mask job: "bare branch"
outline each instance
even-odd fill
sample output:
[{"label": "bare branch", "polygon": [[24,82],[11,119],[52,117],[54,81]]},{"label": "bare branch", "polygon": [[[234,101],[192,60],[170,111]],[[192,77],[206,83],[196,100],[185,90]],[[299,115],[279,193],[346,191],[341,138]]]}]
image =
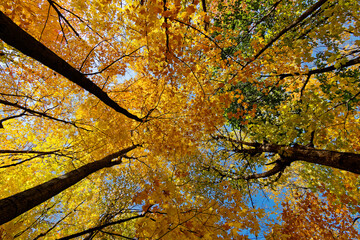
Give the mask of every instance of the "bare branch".
[{"label": "bare branch", "polygon": [[0,150],[0,154],[53,154],[58,152],[61,150],[47,151],[41,151],[25,150]]},{"label": "bare branch", "polygon": [[99,74],[103,72],[113,65],[114,64],[125,57],[129,57],[130,56],[134,53],[141,49],[144,46],[142,46],[138,48],[131,52],[132,53],[126,54],[124,55],[115,60],[110,64],[106,66],[106,67],[101,70],[97,72],[85,74],[83,75],[92,75]]},{"label": "bare branch", "polygon": [[[82,127],[77,126],[76,123],[72,122],[73,121],[68,121],[56,118],[49,115],[44,112],[42,112],[36,111],[26,107],[20,105],[16,103],[14,103],[4,100],[0,99],[0,104],[3,104],[9,106],[16,107],[16,108],[24,110],[24,111],[32,114],[35,116],[39,117],[43,117],[60,122],[67,124],[73,125],[74,127],[89,131],[89,130]],[[0,121],[1,123],[3,120]],[[22,115],[24,115],[23,113]]]},{"label": "bare branch", "polygon": [[303,85],[300,92],[300,97],[302,97],[306,86],[308,83],[310,79],[311,75],[309,74],[306,79],[304,84]]},{"label": "bare branch", "polygon": [[329,66],[329,67],[314,69],[309,71],[305,73],[296,72],[294,73],[286,73],[275,75],[264,75],[261,77],[280,77],[281,79],[292,76],[302,76],[300,75],[310,76],[314,74],[319,74],[334,71],[338,69],[339,70],[355,65],[360,64],[360,57],[358,57],[339,65],[340,66],[336,68],[335,65]]},{"label": "bare branch", "polygon": [[16,163],[4,165],[1,165],[0,168],[6,168],[19,165],[29,161],[38,157],[44,156],[45,155],[49,155],[47,154],[38,154],[38,155],[31,157],[28,158],[21,161],[16,162]]},{"label": "bare branch", "polygon": [[100,230],[104,228],[109,226],[118,224],[133,220],[138,218],[142,218],[146,216],[147,213],[149,213],[149,209],[152,207],[150,206],[146,212],[142,214],[135,216],[111,222],[104,224],[100,226],[94,227],[81,232],[77,233],[61,238],[57,239],[58,240],[67,240],[75,238],[86,234],[91,233],[95,231]]},{"label": "bare branch", "polygon": [[[80,36],[74,28],[69,22],[63,15],[55,5],[56,5],[60,6],[58,4],[51,0],[48,0],[49,4],[51,5],[58,15],[59,19],[59,23],[60,23],[62,29],[61,20],[62,19],[63,19],[67,25],[68,26],[70,27],[72,31],[76,34],[76,36],[80,38]],[[65,33],[63,30],[64,35],[65,37]]]},{"label": "bare branch", "polygon": [[[207,12],[206,1],[207,0],[203,0],[201,1],[202,3],[202,8],[203,12],[207,13],[205,12]],[[204,30],[207,31],[209,26],[209,22],[205,20],[204,21]]]},{"label": "bare branch", "polygon": [[97,47],[105,41],[107,41],[107,39],[105,39],[101,41],[94,46],[89,52],[83,61],[79,69],[79,71],[81,71],[86,61],[90,55],[95,49]]},{"label": "bare branch", "polygon": [[24,116],[25,114],[25,112],[22,113],[17,115],[11,116],[5,118],[0,120],[0,128],[4,128],[3,123],[4,122],[8,120],[13,119]]},{"label": "bare branch", "polygon": [[78,207],[84,203],[84,201],[81,202],[81,203],[77,205],[74,209],[67,214],[56,222],[53,226],[49,228],[46,232],[42,233],[41,233],[32,240],[36,240],[40,238],[45,236],[51,231],[60,223],[66,218],[74,212],[75,212]]},{"label": "bare branch", "polygon": [[286,167],[290,165],[291,161],[283,161],[279,160],[275,162],[275,166],[271,169],[265,172],[261,173],[254,174],[252,175],[246,176],[242,179],[249,180],[254,179],[265,178],[270,177],[276,174],[281,173],[285,170]]}]

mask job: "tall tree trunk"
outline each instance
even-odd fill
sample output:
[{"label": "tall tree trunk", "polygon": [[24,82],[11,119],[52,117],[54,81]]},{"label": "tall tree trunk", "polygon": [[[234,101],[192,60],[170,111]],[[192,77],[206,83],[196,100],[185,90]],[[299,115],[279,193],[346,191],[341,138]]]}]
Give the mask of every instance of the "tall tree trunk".
[{"label": "tall tree trunk", "polygon": [[284,163],[288,162],[288,163],[296,161],[304,161],[309,163],[313,163],[347,171],[358,174],[360,174],[360,154],[358,154],[347,152],[340,152],[327,150],[317,149],[310,147],[300,145],[290,146],[271,144],[259,144],[254,148],[260,152],[278,153],[281,156],[285,158]]},{"label": "tall tree trunk", "polygon": [[278,153],[281,157],[279,161],[274,162],[274,167],[268,171],[263,173],[259,173],[244,177],[246,180],[252,179],[265,178],[280,173],[293,162],[298,161],[303,161],[307,162],[326,166],[343,170],[357,174],[360,174],[360,154],[356,154],[347,152],[341,152],[325,150],[316,149],[298,145],[293,147],[287,146],[283,146],[271,144],[261,145],[261,147],[265,152]]},{"label": "tall tree trunk", "polygon": [[3,224],[11,220],[25,212],[42,203],[85,178],[89,175],[96,172],[101,169],[117,165],[121,163],[121,157],[128,152],[136,148],[137,144],[133,146],[109,155],[100,160],[89,163],[68,173],[32,188],[0,200],[0,224]]},{"label": "tall tree trunk", "polygon": [[216,140],[221,140],[233,143],[234,152],[250,154],[251,155],[265,153],[270,153],[279,154],[281,157],[281,161],[274,162],[274,168],[264,173],[256,174],[246,177],[246,179],[263,178],[273,175],[282,171],[293,162],[298,161],[303,161],[326,166],[343,170],[357,174],[360,174],[360,154],[358,154],[347,152],[342,152],[318,149],[311,147],[299,145],[290,146],[266,143],[259,143],[240,141],[224,136],[219,135],[212,137]]},{"label": "tall tree trunk", "polygon": [[19,27],[8,17],[0,11],[0,38],[9,45],[15,48],[24,54],[36,60],[75,83],[95,96],[104,103],[116,111],[128,117],[137,121],[142,122],[143,120],[129,112],[120,106],[113,100],[99,87],[64,60]]}]

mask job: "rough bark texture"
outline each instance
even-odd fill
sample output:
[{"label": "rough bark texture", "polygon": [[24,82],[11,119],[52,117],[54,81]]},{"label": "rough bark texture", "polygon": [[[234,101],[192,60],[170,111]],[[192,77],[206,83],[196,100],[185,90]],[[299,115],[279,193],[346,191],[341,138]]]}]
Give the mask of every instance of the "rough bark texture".
[{"label": "rough bark texture", "polygon": [[59,177],[53,179],[30,189],[0,200],[0,224],[3,224],[11,220],[25,212],[42,203],[80,181],[89,175],[101,169],[113,166],[121,163],[121,160],[114,161],[113,159],[119,158],[128,152],[136,148],[136,145],[109,155],[100,160],[89,163],[81,167]]},{"label": "rough bark texture", "polygon": [[142,122],[142,119],[132,114],[125,109],[121,107],[113,100],[99,87],[77,70],[45,46],[23,30],[18,26],[9,18],[5,14],[0,11],[0,38],[9,45],[15,48],[24,54],[36,60],[70,80],[89,92],[94,95],[104,103],[116,111],[128,117],[137,121]]},{"label": "rough bark texture", "polygon": [[360,154],[351,153],[347,152],[341,152],[325,150],[315,149],[315,148],[298,145],[294,146],[286,146],[271,144],[261,144],[259,148],[264,152],[268,152],[277,153],[283,156],[292,161],[303,161],[322,165],[339,169],[344,170],[358,174],[360,174]]},{"label": "rough bark texture", "polygon": [[[274,175],[274,170],[279,170],[278,172],[284,167],[288,166],[291,162],[298,161],[303,161],[311,163],[318,164],[351,172],[353,173],[360,174],[360,154],[358,154],[347,152],[341,152],[326,150],[317,149],[313,147],[310,147],[299,145],[290,146],[265,143],[256,143],[240,141],[223,136],[218,135],[213,137],[216,141],[221,139],[233,143],[234,152],[250,154],[265,153],[273,153],[278,154],[282,157],[283,161],[276,163],[274,168],[267,173]],[[259,177],[250,177],[253,178],[267,177],[263,174],[259,174]]]}]

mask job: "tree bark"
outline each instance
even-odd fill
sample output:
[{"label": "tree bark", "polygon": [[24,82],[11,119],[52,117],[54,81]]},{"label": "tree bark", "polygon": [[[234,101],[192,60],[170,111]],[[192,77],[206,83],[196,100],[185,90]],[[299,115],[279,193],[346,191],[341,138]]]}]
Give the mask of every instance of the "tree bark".
[{"label": "tree bark", "polygon": [[[251,154],[262,153],[273,153],[278,154],[287,161],[283,163],[288,165],[292,162],[297,161],[303,161],[307,162],[326,166],[339,169],[358,174],[360,174],[360,154],[358,154],[347,152],[342,152],[318,149],[311,147],[304,146],[300,145],[289,146],[285,145],[271,144],[267,143],[256,143],[240,141],[223,136],[218,136],[212,137],[216,140],[221,139],[233,143],[234,152]],[[239,146],[249,146],[244,148]]]},{"label": "tree bark", "polygon": [[64,60],[19,27],[8,17],[0,11],[0,37],[4,42],[20,51],[24,54],[38,61],[84,89],[95,96],[104,103],[116,111],[128,117],[137,121],[141,122],[144,120],[132,114],[120,106],[113,100],[99,87]]},{"label": "tree bark", "polygon": [[42,203],[66,189],[74,185],[89,175],[96,172],[101,169],[114,166],[121,163],[121,160],[113,160],[121,157],[128,152],[139,146],[135,145],[124,149],[109,155],[100,160],[89,163],[68,173],[32,188],[0,200],[0,225],[5,223],[11,220],[25,212]]},{"label": "tree bark", "polygon": [[292,162],[297,161],[304,161],[310,163],[318,164],[347,171],[358,174],[360,174],[360,154],[351,153],[347,152],[341,152],[326,150],[317,149],[300,145],[290,146],[271,144],[259,144],[259,147],[255,148],[260,150],[263,152],[277,153],[281,156],[284,156]]},{"label": "tree bark", "polygon": [[360,174],[360,155],[358,154],[346,152],[339,152],[335,151],[323,150],[312,148],[308,148],[304,146],[299,146],[295,147],[290,147],[285,153],[287,154],[286,157],[291,159],[304,161],[309,163],[313,163],[322,165],[347,171],[358,174]]}]

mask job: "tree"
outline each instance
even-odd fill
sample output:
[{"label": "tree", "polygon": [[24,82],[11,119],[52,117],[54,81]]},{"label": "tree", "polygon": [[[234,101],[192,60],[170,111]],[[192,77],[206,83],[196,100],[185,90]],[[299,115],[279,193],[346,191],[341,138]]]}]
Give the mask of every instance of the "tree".
[{"label": "tree", "polygon": [[80,181],[86,177],[90,174],[95,172],[101,169],[106,167],[110,167],[121,163],[121,158],[128,152],[137,147],[135,146],[128,148],[107,156],[100,160],[89,163],[62,176],[58,178],[53,179],[43,184],[41,184],[33,188],[1,200],[0,204],[3,214],[1,218],[1,223],[5,223],[10,220],[14,218],[56,195],[64,190]]},{"label": "tree", "polygon": [[[247,238],[251,235],[272,237],[287,236],[286,227],[297,208],[305,208],[309,203],[325,201],[325,193],[332,205],[326,209],[326,219],[336,216],[335,226],[316,220],[312,211],[305,211],[299,220],[298,232],[309,222],[318,221],[318,227],[339,233],[349,231],[355,236],[359,233],[347,224],[339,224],[339,214],[346,212],[343,219],[349,223],[356,217],[359,200],[356,194],[357,179],[355,174],[359,174],[358,135],[359,20],[358,1],[177,1],[81,1],[63,2],[39,0],[35,3],[28,1],[1,2],[0,45],[2,85],[0,89],[1,125],[1,182],[6,183],[1,189],[0,212],[6,223],[1,228],[0,236],[9,239],[20,237],[25,239],[54,238],[70,239],[78,236],[108,238],[192,239]],[[282,202],[282,219],[270,225],[266,217],[281,212],[255,205],[254,197],[257,191]],[[293,190],[304,191],[305,197],[293,197]],[[315,228],[306,230],[310,235]]]}]

